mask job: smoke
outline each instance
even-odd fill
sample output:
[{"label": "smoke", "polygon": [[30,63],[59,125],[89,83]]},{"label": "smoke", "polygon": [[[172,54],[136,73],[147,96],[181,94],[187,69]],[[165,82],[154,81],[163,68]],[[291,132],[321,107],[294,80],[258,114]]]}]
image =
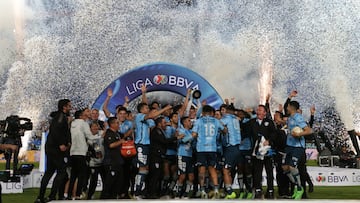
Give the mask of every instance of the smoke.
[{"label": "smoke", "polygon": [[[223,98],[235,98],[235,104],[239,107],[251,107],[259,103],[258,83],[259,77],[257,70],[259,66],[258,51],[258,40],[250,33],[245,33],[237,35],[235,39],[229,44],[222,43],[214,33],[208,33],[203,35],[203,39],[200,43],[200,50],[204,50],[200,54],[197,64],[198,70],[218,91]],[[246,41],[240,40],[245,38],[249,40]]]},{"label": "smoke", "polygon": [[331,94],[335,100],[335,106],[337,110],[340,114],[341,119],[343,122],[347,130],[354,130],[354,121],[352,105],[353,104],[353,100],[349,89],[348,80],[344,75],[340,67],[344,65],[341,52],[340,52],[333,49],[328,51],[328,56],[326,57],[326,61],[324,61],[324,67],[328,68],[330,73],[328,79],[329,89]]}]

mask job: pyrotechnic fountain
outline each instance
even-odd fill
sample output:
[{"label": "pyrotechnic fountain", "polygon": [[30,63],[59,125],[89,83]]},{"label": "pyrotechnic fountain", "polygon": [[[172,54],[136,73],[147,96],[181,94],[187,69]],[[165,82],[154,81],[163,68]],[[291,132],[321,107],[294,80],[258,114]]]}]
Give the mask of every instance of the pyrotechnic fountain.
[{"label": "pyrotechnic fountain", "polygon": [[0,64],[5,76],[2,81],[0,110],[4,116],[13,113],[32,118],[36,122],[45,119],[49,112],[55,109],[57,100],[65,97],[71,99],[76,107],[91,104],[100,92],[114,79],[131,68],[151,62],[165,61],[189,67],[205,77],[218,91],[224,98],[236,97],[236,106],[243,107],[253,106],[268,93],[272,93],[272,102],[276,108],[277,104],[283,102],[290,90],[297,89],[299,93],[298,99],[307,117],[310,105],[315,104],[319,112],[335,106],[348,130],[355,129],[360,130],[359,98],[360,88],[356,82],[360,76],[359,70],[360,26],[360,3],[356,1],[238,1],[172,0],[120,1],[114,0],[44,1],[18,0],[24,10],[24,15],[18,15],[16,21],[25,23],[21,37],[22,57],[2,59]]}]

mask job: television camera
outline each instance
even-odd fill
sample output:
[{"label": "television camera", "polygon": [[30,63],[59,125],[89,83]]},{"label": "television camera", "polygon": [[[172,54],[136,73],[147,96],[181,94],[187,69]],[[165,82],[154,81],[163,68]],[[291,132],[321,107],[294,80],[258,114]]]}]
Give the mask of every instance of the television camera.
[{"label": "television camera", "polygon": [[16,139],[19,138],[25,134],[23,133],[27,130],[32,130],[33,128],[33,124],[31,121],[31,119],[23,117],[20,117],[16,115],[10,115],[12,116],[8,116],[5,120],[0,120],[0,131],[5,139],[8,138]]},{"label": "television camera", "polygon": [[4,153],[5,158],[6,162],[6,170],[10,170],[10,162],[12,155],[13,157],[13,170],[16,171],[19,169],[17,168],[18,162],[18,157],[19,149],[22,145],[21,141],[21,137],[23,136],[25,131],[34,129],[33,128],[33,124],[29,118],[20,117],[16,115],[10,115],[12,116],[8,116],[5,120],[1,120],[0,123],[0,131],[1,135],[0,140],[0,144],[5,144],[16,145],[18,146],[18,150],[12,151],[14,150],[10,150],[0,151],[0,153]]}]

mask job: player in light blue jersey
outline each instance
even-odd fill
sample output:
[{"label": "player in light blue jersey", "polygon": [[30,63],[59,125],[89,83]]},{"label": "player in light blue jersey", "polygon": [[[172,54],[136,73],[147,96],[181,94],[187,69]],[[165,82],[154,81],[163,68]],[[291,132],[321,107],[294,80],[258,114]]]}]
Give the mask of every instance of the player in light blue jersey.
[{"label": "player in light blue jersey", "polygon": [[192,136],[196,137],[197,145],[196,143],[197,155],[197,162],[199,174],[199,178],[201,197],[203,198],[207,198],[207,194],[205,191],[205,176],[206,168],[207,166],[214,186],[214,197],[219,199],[219,188],[217,174],[215,169],[217,160],[216,156],[217,148],[217,144],[216,140],[219,130],[224,130],[226,133],[226,128],[221,124],[219,120],[213,117],[215,111],[210,105],[204,105],[202,111],[203,117],[196,120],[193,129]]},{"label": "player in light blue jersey", "polygon": [[[291,101],[287,107],[287,110],[290,115],[288,118],[287,123],[288,128],[287,141],[285,151],[286,154],[285,163],[282,167],[284,171],[292,182],[296,185],[293,196],[291,196],[295,199],[301,199],[304,192],[304,188],[301,185],[300,177],[298,167],[299,162],[305,157],[305,140],[304,136],[310,135],[312,133],[312,129],[308,126],[301,114],[297,113],[299,109],[300,105],[297,101]],[[302,128],[302,132],[297,132],[293,129],[296,127]]]},{"label": "player in light blue jersey", "polygon": [[[178,134],[185,136],[179,141],[178,148],[178,172],[179,176],[175,188],[175,197],[181,198],[179,197],[187,198],[189,197],[189,193],[193,192],[194,170],[194,166],[192,158],[193,151],[192,144],[193,140],[192,133],[191,129],[192,125],[191,119],[188,117],[182,117],[181,120],[182,127],[178,127]],[[188,176],[188,180],[186,184],[184,188],[184,183],[186,179]]]},{"label": "player in light blue jersey", "polygon": [[236,116],[234,115],[235,109],[233,105],[226,105],[226,112],[221,119],[222,124],[227,127],[227,133],[223,135],[224,144],[223,149],[223,155],[225,159],[225,164],[223,170],[223,174],[226,194],[225,199],[236,199],[236,193],[232,189],[232,183],[233,183],[231,171],[238,165],[240,156],[240,151],[239,146],[241,142],[240,122]]},{"label": "player in light blue jersey", "polygon": [[[172,143],[167,146],[167,148],[165,158],[163,166],[164,167],[163,178],[161,185],[161,195],[167,195],[171,192],[175,185],[178,178],[177,173],[177,163],[176,165],[177,157],[177,145],[176,143]],[[171,113],[171,109],[163,114],[170,117],[165,117],[166,122],[167,120],[167,125],[165,131],[165,135],[167,139],[169,139],[173,137],[176,137],[177,133],[176,131],[178,127],[178,114],[176,113]]]},{"label": "player in light blue jersey", "polygon": [[145,103],[140,103],[137,107],[138,113],[135,117],[135,142],[137,150],[137,154],[136,158],[137,164],[136,164],[139,169],[138,173],[135,178],[135,199],[139,199],[146,194],[143,194],[144,190],[145,180],[148,173],[148,160],[150,141],[150,129],[155,126],[153,119],[160,115],[165,111],[172,108],[170,105],[167,106],[160,110],[156,110],[150,111],[149,106]]}]

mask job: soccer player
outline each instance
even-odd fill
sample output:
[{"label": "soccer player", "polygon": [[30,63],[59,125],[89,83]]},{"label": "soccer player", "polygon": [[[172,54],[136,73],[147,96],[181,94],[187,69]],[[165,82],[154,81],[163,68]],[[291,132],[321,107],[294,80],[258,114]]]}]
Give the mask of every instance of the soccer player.
[{"label": "soccer player", "polygon": [[205,191],[205,177],[206,169],[207,167],[214,185],[214,197],[218,199],[220,195],[217,175],[215,167],[217,162],[216,154],[217,150],[216,138],[219,130],[224,130],[226,133],[226,128],[221,124],[219,120],[213,117],[215,111],[210,105],[204,105],[202,111],[202,117],[196,120],[193,129],[192,136],[198,138],[196,139],[197,143],[196,145],[197,153],[197,160],[199,181],[200,187],[201,197],[205,199],[209,197]]},{"label": "soccer player", "polygon": [[[193,152],[192,143],[193,140],[191,128],[192,127],[192,123],[189,117],[184,117],[180,119],[183,127],[178,127],[178,134],[184,137],[179,141],[178,148],[178,172],[179,176],[175,187],[176,191],[175,197],[180,198],[180,197],[187,198],[189,197],[189,193],[193,192],[194,171],[194,167],[192,157]],[[186,182],[185,191],[184,190],[184,183],[188,176],[188,181]]]},{"label": "soccer player", "polygon": [[[287,111],[290,116],[287,121],[288,130],[287,139],[287,145],[285,149],[286,156],[285,160],[285,164],[282,166],[284,171],[292,182],[296,185],[294,192],[292,196],[295,199],[301,199],[305,189],[301,185],[299,171],[297,167],[301,162],[305,161],[305,140],[304,136],[312,134],[312,129],[309,127],[301,114],[297,113],[299,109],[300,105],[297,101],[290,101],[287,107]],[[296,127],[300,127],[302,130],[302,132],[297,132],[293,130]]]},{"label": "soccer player", "polygon": [[251,117],[248,113],[241,109],[238,113],[239,119],[240,117],[241,139],[241,143],[239,147],[240,151],[240,155],[238,167],[238,177],[237,175],[240,192],[239,195],[239,199],[250,199],[254,198],[252,189],[253,191],[252,162],[252,155],[251,157],[253,145],[253,140],[249,131],[249,121]]},{"label": "soccer player", "polygon": [[136,165],[139,170],[135,178],[135,191],[134,191],[136,199],[141,199],[142,196],[144,196],[145,181],[148,173],[148,160],[150,141],[150,129],[155,126],[153,119],[160,115],[165,111],[173,107],[169,105],[160,110],[156,110],[150,111],[149,106],[145,103],[140,103],[137,107],[138,113],[135,118],[135,142],[137,150]]},{"label": "soccer player", "polygon": [[[176,143],[171,143],[167,145],[166,156],[164,162],[164,174],[161,186],[161,191],[162,195],[169,195],[169,193],[173,188],[175,185],[178,178],[177,175],[177,167],[176,163],[177,153],[177,143],[175,142]],[[176,136],[176,130],[178,126],[178,113],[171,113],[167,115],[170,117],[164,117],[167,122],[165,133],[166,138],[169,139]],[[171,183],[169,184],[170,180],[171,178]],[[169,111],[171,112],[171,108]]]},{"label": "soccer player", "polygon": [[231,172],[238,164],[238,160],[240,156],[240,152],[239,147],[241,140],[240,123],[237,117],[234,115],[235,109],[233,105],[228,105],[224,108],[226,108],[226,112],[221,119],[222,124],[226,126],[228,132],[224,135],[222,139],[224,140],[223,145],[223,155],[225,159],[225,164],[223,168],[223,174],[225,189],[226,194],[225,199],[236,199],[236,193],[232,189],[232,184],[233,182]]}]

